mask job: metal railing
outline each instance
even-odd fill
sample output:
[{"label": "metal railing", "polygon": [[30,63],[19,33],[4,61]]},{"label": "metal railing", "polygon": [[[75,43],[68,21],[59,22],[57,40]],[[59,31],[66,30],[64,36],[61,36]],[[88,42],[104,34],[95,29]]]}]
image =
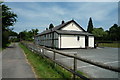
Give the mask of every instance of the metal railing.
[{"label": "metal railing", "polygon": [[[64,53],[56,50],[55,49],[47,48],[43,46],[41,46],[35,45],[35,46],[40,48],[41,49],[43,50],[41,51],[40,51],[32,47],[30,47],[32,46],[26,43],[21,43],[24,45],[29,49],[32,51],[37,53],[44,57],[46,57],[53,61],[55,63],[67,70],[73,74],[73,76],[74,80],[76,75],[77,76],[85,80],[89,80],[90,79],[86,77],[78,73],[77,74],[76,68],[77,70],[77,60],[83,61],[83,62],[91,64],[95,66],[97,66],[111,71],[118,72],[120,73],[120,68],[111,66],[98,62],[93,61],[85,58],[75,56],[77,55],[75,53],[74,56],[67,54]],[[61,63],[56,61],[55,58],[56,58],[56,54],[58,54],[69,57],[74,59],[74,61],[73,66],[74,64],[73,69],[71,69],[67,67]],[[45,54],[45,50],[51,51],[55,54],[53,54],[53,58],[48,57],[50,56],[43,55]]]}]

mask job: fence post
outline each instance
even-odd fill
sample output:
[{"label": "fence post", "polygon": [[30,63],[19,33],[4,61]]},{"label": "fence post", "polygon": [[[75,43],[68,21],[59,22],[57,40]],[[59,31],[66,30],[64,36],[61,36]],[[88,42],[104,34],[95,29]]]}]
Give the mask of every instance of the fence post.
[{"label": "fence post", "polygon": [[[55,52],[53,50],[54,55],[53,53],[53,60],[55,60]],[[56,65],[56,63],[54,63],[54,68]]]},{"label": "fence post", "polygon": [[45,51],[43,47],[42,52],[42,58],[44,58],[44,55]]},{"label": "fence post", "polygon": [[53,56],[53,60],[55,60],[55,52],[52,53],[54,53]]},{"label": "fence post", "polygon": [[[75,58],[74,59],[74,63],[73,66],[74,64],[73,68],[74,72],[77,70],[77,62],[76,58]],[[75,74],[73,74],[73,79],[75,80],[76,77]],[[77,54],[74,54],[75,57],[77,56]]]}]

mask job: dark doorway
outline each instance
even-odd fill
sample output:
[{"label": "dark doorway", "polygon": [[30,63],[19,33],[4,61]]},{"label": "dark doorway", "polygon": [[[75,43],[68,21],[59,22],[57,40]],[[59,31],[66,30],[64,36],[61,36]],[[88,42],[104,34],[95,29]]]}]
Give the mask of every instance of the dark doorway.
[{"label": "dark doorway", "polygon": [[85,36],[85,46],[88,47],[88,36]]}]

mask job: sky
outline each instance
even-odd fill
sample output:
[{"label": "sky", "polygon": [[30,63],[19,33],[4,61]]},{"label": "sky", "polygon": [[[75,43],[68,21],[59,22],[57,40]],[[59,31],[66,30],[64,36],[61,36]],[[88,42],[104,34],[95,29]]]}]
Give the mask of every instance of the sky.
[{"label": "sky", "polygon": [[93,24],[95,28],[101,27],[106,30],[108,30],[113,24],[118,23],[118,2],[6,2],[5,4],[12,8],[12,11],[17,14],[18,18],[17,17],[17,21],[14,26],[11,26],[15,29],[13,30],[18,33],[24,30],[39,29],[39,32],[41,32],[47,28],[48,28],[49,24],[52,23],[53,23],[54,27],[62,23],[60,22],[63,20],[66,22],[73,19],[82,27],[86,30],[87,30],[87,27],[90,16],[92,18]]}]

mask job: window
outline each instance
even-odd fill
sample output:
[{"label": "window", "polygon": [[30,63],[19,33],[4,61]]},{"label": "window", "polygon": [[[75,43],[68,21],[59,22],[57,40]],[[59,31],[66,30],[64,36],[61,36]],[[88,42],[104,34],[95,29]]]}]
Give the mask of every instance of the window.
[{"label": "window", "polygon": [[77,36],[77,37],[78,42],[80,37],[78,36]]}]

